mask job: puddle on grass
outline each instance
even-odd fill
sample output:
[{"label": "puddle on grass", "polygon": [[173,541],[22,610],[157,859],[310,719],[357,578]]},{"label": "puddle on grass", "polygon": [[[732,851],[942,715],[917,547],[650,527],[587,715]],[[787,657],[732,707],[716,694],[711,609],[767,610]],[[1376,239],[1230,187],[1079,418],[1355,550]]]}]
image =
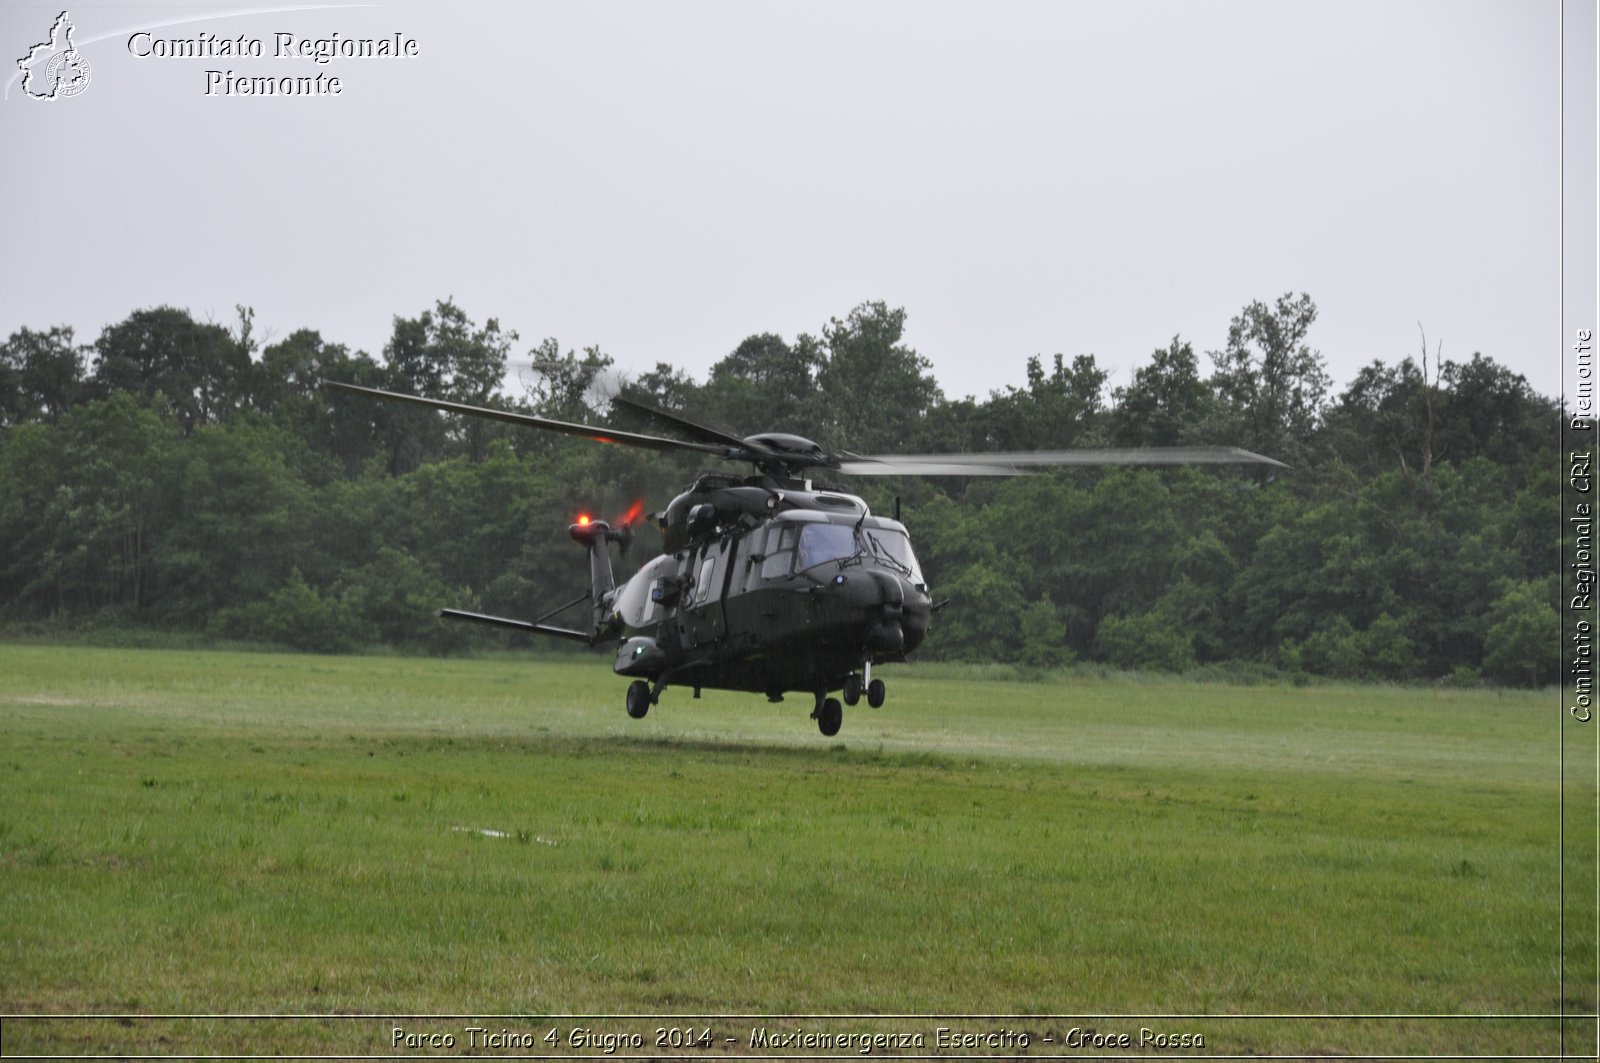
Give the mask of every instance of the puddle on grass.
[{"label": "puddle on grass", "polygon": [[486,837],[507,839],[512,838],[526,842],[534,842],[553,847],[557,844],[554,840],[520,831],[515,833],[486,828],[475,828],[460,826],[454,826],[450,828],[453,832],[477,834]]}]

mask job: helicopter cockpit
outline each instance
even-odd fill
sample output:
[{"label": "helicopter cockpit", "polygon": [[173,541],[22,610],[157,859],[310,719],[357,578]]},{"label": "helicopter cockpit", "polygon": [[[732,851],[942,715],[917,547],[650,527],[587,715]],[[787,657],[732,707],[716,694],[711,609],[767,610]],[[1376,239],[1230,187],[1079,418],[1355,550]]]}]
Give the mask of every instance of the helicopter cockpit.
[{"label": "helicopter cockpit", "polygon": [[895,526],[867,527],[863,525],[839,523],[809,523],[802,525],[798,536],[796,571],[802,571],[831,562],[842,566],[854,562],[871,563],[897,571],[909,578],[916,586],[925,587],[925,583],[905,529]]}]

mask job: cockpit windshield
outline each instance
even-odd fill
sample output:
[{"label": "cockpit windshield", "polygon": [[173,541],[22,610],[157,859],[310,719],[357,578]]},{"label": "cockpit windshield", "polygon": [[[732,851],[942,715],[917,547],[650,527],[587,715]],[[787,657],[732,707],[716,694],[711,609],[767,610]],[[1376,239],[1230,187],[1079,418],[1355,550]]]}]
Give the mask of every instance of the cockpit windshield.
[{"label": "cockpit windshield", "polygon": [[903,573],[917,586],[925,586],[925,581],[907,535],[902,531],[891,529],[865,529],[863,533],[869,548],[880,562]]},{"label": "cockpit windshield", "polygon": [[804,570],[816,565],[854,557],[858,552],[859,546],[855,538],[853,526],[840,524],[809,523],[803,526],[799,541],[799,557],[798,570]]},{"label": "cockpit windshield", "polygon": [[925,582],[907,536],[903,531],[883,528],[858,528],[845,524],[810,523],[803,526],[798,543],[799,556],[797,570],[804,570],[820,564],[856,559],[867,560],[900,572],[920,586]]}]

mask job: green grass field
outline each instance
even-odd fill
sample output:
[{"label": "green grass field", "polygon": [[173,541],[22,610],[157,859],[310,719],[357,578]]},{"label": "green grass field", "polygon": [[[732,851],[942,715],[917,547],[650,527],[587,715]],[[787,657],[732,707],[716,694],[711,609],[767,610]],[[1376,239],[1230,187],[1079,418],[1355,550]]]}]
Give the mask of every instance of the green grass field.
[{"label": "green grass field", "polygon": [[[0,1011],[10,1014],[495,1014],[529,1019],[576,1014],[1298,1015],[1545,1015],[1560,1011],[1558,711],[1553,695],[1366,687],[1235,687],[1166,681],[978,682],[939,668],[887,670],[889,704],[848,710],[840,737],[821,739],[801,697],[773,706],[758,698],[671,690],[643,722],[624,716],[621,684],[598,658],[431,660],[0,646]],[[1205,1052],[1552,1054],[1558,1026],[1549,1020],[1198,1018],[1164,1023],[1206,1035]],[[4,1052],[325,1052],[388,1047],[388,1022],[8,1019]],[[1160,1021],[1101,1019],[1099,1030],[1161,1026]],[[1046,1031],[1047,1021],[966,1025]]]}]

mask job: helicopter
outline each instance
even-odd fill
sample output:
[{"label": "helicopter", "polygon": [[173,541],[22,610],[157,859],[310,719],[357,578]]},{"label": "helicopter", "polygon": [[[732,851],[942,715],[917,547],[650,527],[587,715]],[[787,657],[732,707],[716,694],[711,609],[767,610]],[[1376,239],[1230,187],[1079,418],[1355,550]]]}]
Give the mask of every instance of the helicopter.
[{"label": "helicopter", "polygon": [[[749,476],[704,471],[653,518],[662,537],[663,551],[619,584],[612,569],[610,545],[627,550],[644,507],[638,503],[615,524],[582,516],[568,528],[570,537],[588,552],[590,591],[531,621],[442,607],[435,616],[617,649],[612,671],[630,680],[624,703],[629,717],[643,719],[669,686],[749,692],[779,703],[790,692],[813,697],[812,719],[826,738],[839,733],[845,705],[883,706],[888,692],[874,665],[903,661],[926,640],[933,617],[949,600],[935,602],[911,544],[897,497],[893,517],[872,513],[861,497],[812,479],[813,470],[849,475],[959,477],[1027,475],[1048,467],[1078,465],[1261,464],[1286,468],[1283,462],[1235,447],[1199,446],[895,455],[862,455],[825,449],[802,436],[772,431],[741,437],[620,393],[611,400],[675,431],[684,438],[657,436],[326,380],[321,384],[341,391],[609,443],[662,451],[699,453],[753,468]],[[582,629],[551,625],[547,621],[588,601],[589,623]]]}]

